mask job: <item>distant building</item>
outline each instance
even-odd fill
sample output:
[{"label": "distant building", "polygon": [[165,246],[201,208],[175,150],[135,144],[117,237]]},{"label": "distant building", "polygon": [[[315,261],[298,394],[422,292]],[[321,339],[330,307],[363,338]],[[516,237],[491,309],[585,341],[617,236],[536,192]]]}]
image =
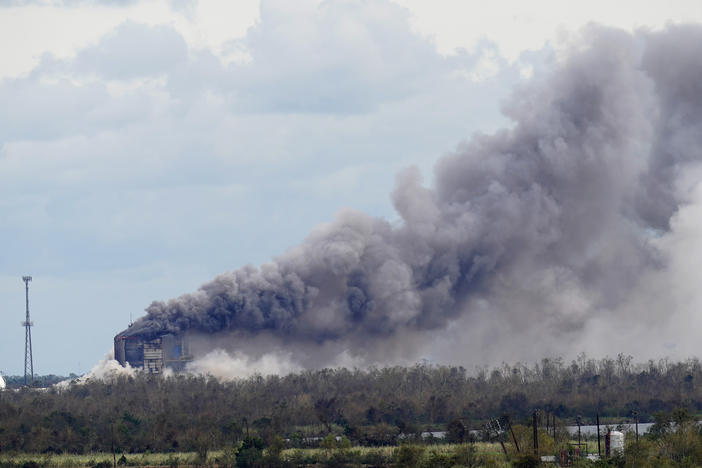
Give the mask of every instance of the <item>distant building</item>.
[{"label": "distant building", "polygon": [[127,363],[134,368],[143,368],[147,373],[159,374],[163,372],[164,368],[170,368],[176,371],[183,370],[186,363],[191,361],[190,348],[187,334],[175,334],[152,330],[147,328],[141,328],[136,324],[114,336],[114,357],[123,367]]}]

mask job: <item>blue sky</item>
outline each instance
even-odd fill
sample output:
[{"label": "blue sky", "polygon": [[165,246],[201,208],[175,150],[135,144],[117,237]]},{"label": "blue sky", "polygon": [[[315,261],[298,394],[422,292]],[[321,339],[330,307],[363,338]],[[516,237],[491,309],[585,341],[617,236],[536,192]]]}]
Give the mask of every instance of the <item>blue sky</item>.
[{"label": "blue sky", "polygon": [[35,370],[39,374],[85,372],[111,348],[112,337],[154,300],[164,300],[193,290],[216,274],[248,264],[260,265],[301,241],[314,226],[332,219],[338,210],[348,207],[395,221],[389,196],[399,169],[416,165],[430,185],[433,162],[475,132],[489,132],[511,123],[500,113],[500,104],[514,88],[538,77],[558,59],[564,44],[591,20],[630,29],[702,18],[699,2],[661,2],[659,6],[622,2],[615,10],[595,1],[587,10],[561,7],[559,2],[536,2],[528,11],[518,2],[499,2],[494,6],[468,2],[314,1],[294,2],[123,1],[0,1],[0,243],[3,247],[0,264],[0,372],[10,375],[23,373],[24,286],[20,276],[30,274]]}]

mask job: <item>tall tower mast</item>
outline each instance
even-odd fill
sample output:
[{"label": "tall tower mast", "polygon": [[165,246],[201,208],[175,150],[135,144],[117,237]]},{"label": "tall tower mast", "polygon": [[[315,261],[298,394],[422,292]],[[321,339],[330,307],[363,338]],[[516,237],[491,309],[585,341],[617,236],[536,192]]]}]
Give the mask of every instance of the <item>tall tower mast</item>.
[{"label": "tall tower mast", "polygon": [[26,295],[26,320],[21,324],[24,326],[26,331],[25,336],[25,351],[24,374],[24,382],[25,386],[34,382],[33,371],[32,345],[31,338],[31,328],[34,323],[30,321],[29,302],[29,284],[32,280],[32,276],[23,276],[22,279],[25,283]]}]

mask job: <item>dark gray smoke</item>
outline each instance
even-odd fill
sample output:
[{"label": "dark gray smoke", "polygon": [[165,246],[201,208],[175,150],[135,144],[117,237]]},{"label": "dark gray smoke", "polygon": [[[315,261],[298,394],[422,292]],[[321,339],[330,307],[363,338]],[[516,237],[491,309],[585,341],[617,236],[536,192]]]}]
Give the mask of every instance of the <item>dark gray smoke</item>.
[{"label": "dark gray smoke", "polygon": [[409,169],[399,175],[392,197],[402,222],[393,223],[351,211],[341,212],[335,221],[314,230],[304,242],[270,263],[257,268],[249,266],[221,275],[194,292],[166,302],[153,302],[138,326],[155,331],[231,332],[242,341],[259,335],[283,348],[310,347],[335,343],[353,355],[375,355],[398,339],[431,341],[432,333],[453,326],[477,327],[487,312],[510,330],[539,328],[553,334],[582,331],[590,319],[614,313],[630,300],[644,274],[665,268],[666,256],[651,242],[669,231],[671,218],[686,200],[679,184],[685,172],[702,159],[702,26],[675,26],[658,33],[629,33],[594,27],[587,30],[549,77],[517,90],[504,109],[515,125],[493,135],[477,135],[437,163],[433,188],[423,187],[417,170]]}]

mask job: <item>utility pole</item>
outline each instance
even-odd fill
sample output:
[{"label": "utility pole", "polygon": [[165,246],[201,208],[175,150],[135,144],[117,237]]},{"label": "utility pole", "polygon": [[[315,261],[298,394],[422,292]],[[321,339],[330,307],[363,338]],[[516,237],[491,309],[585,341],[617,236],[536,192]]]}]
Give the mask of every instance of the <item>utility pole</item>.
[{"label": "utility pole", "polygon": [[537,416],[538,410],[535,409],[533,412],[533,444],[534,454],[537,458],[539,455],[539,450],[538,433]]},{"label": "utility pole", "polygon": [[601,456],[601,452],[600,435],[600,422],[599,413],[598,411],[596,420],[597,422],[597,428],[598,452],[598,456]]},{"label": "utility pole", "polygon": [[557,436],[556,429],[556,418],[555,411],[552,416],[552,420],[553,436],[555,442]]},{"label": "utility pole", "polygon": [[580,449],[581,441],[581,416],[576,416],[576,422],[578,426],[578,446]]},{"label": "utility pole", "polygon": [[34,383],[33,370],[32,344],[31,339],[31,328],[34,323],[30,321],[29,302],[29,284],[32,280],[32,276],[23,276],[22,279],[25,283],[26,295],[26,320],[22,324],[25,328],[25,351],[24,374],[24,382],[25,386]]}]

